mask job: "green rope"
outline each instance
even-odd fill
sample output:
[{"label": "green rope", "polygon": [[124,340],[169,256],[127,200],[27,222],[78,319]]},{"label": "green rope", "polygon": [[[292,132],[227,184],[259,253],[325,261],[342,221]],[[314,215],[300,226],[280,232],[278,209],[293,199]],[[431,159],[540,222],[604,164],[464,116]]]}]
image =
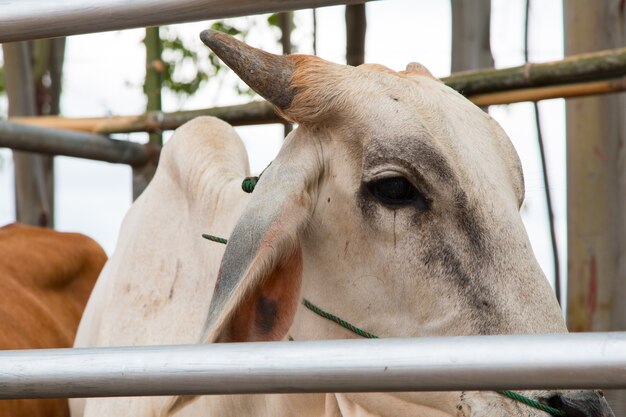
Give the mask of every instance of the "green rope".
[{"label": "green rope", "polygon": [[211,241],[224,244],[227,244],[228,240],[217,236],[216,236],[204,233],[202,236],[204,238]]},{"label": "green rope", "polygon": [[374,339],[378,338],[378,336],[361,329],[349,323],[334,315],[323,310],[306,299],[302,299],[302,304],[310,310],[324,318],[334,322],[362,337]]},{"label": "green rope", "polygon": [[524,396],[521,394],[511,391],[497,391],[497,393],[504,396],[514,400],[525,404],[529,406],[546,412],[554,416],[564,416],[566,415],[564,411],[549,406],[540,402]]},{"label": "green rope", "polygon": [[[360,336],[374,339],[379,337],[362,329],[361,329],[342,319],[328,312],[323,310],[304,298],[301,303],[310,310],[322,317],[334,322]],[[559,417],[565,416],[565,412],[549,406],[518,393],[511,391],[495,391],[499,394],[537,409]]]},{"label": "green rope", "polygon": [[252,193],[254,190],[260,178],[267,169],[271,164],[271,161],[266,168],[259,174],[259,176],[246,177],[242,182],[241,186],[243,191],[247,193]]},{"label": "green rope", "polygon": [[241,186],[243,191],[247,193],[252,193],[259,179],[259,177],[246,177],[243,181]]},{"label": "green rope", "polygon": [[[322,317],[338,324],[348,330],[362,337],[366,338],[375,339],[379,337],[349,323],[337,316],[323,310],[306,299],[302,299],[302,304],[308,309]],[[527,405],[531,407],[548,413],[554,416],[561,417],[565,416],[565,412],[547,405],[518,393],[506,390],[508,391],[496,391],[498,394]],[[252,193],[262,173],[257,177],[248,177],[243,180],[242,185],[242,189],[247,193]],[[208,234],[201,234],[204,238],[217,243],[227,244],[228,240],[220,237]]]}]

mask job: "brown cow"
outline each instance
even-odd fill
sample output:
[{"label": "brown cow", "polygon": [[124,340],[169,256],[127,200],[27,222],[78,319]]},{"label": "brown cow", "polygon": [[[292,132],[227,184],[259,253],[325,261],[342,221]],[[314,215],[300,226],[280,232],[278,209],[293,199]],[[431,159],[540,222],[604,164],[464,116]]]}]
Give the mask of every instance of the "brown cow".
[{"label": "brown cow", "polygon": [[[53,230],[16,224],[0,227],[0,297],[0,349],[66,348],[72,346],[76,332],[83,310],[97,278],[106,260],[106,254],[96,242],[86,236],[74,233],[61,233]],[[47,399],[43,400],[12,400],[0,401],[0,417],[62,417],[69,415],[67,399]]]}]

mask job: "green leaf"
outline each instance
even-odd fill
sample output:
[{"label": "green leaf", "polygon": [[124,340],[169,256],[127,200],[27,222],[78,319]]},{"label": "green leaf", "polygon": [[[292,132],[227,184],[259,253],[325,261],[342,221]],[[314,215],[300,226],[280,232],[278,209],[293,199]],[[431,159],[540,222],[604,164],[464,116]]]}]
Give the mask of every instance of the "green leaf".
[{"label": "green leaf", "polygon": [[268,24],[275,27],[280,28],[280,22],[279,15],[278,13],[274,13],[269,16],[267,20]]},{"label": "green leaf", "polygon": [[239,29],[222,21],[219,21],[212,24],[211,29],[226,33],[227,34],[232,36],[236,36],[242,34],[242,30]]},{"label": "green leaf", "polygon": [[250,97],[256,95],[256,94],[250,87],[245,84],[241,83],[239,83],[235,86],[236,92],[240,95],[244,96],[248,96]]}]

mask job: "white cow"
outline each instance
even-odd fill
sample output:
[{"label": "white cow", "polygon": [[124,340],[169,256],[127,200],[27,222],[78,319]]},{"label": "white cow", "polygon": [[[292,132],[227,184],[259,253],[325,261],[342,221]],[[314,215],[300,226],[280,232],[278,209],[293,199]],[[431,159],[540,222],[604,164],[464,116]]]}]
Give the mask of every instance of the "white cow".
[{"label": "white cow", "polygon": [[[250,197],[241,190],[241,180],[248,175],[248,163],[243,144],[229,125],[214,118],[199,118],[181,127],[164,148],[155,178],[126,216],[117,248],[98,281],[80,327],[76,346],[146,345],[161,344],[354,338],[360,337],[312,312],[299,303],[303,297],[344,319],[382,337],[566,332],[566,327],[553,294],[534,257],[518,211],[525,194],[521,166],[509,139],[495,121],[416,63],[399,73],[377,65],[351,67],[333,64],[312,56],[275,56],[247,46],[227,36],[207,30],[201,38],[253,88],[275,105],[282,115],[298,124]],[[482,417],[543,416],[547,414],[491,392],[202,396],[177,398],[159,397],[75,400],[73,416],[288,417]],[[528,392],[579,417],[609,417],[613,414],[598,393]],[[231,238],[227,247],[201,239],[202,232]]]}]

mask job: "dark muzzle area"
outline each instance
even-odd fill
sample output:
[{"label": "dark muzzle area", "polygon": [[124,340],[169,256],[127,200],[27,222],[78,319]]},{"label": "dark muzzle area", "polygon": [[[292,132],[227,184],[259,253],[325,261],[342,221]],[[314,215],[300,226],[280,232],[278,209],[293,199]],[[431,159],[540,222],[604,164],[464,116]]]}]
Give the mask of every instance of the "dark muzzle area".
[{"label": "dark muzzle area", "polygon": [[583,392],[570,394],[559,394],[547,399],[547,403],[552,407],[556,408],[565,412],[565,417],[616,417],[609,406],[601,391],[581,391]]}]

